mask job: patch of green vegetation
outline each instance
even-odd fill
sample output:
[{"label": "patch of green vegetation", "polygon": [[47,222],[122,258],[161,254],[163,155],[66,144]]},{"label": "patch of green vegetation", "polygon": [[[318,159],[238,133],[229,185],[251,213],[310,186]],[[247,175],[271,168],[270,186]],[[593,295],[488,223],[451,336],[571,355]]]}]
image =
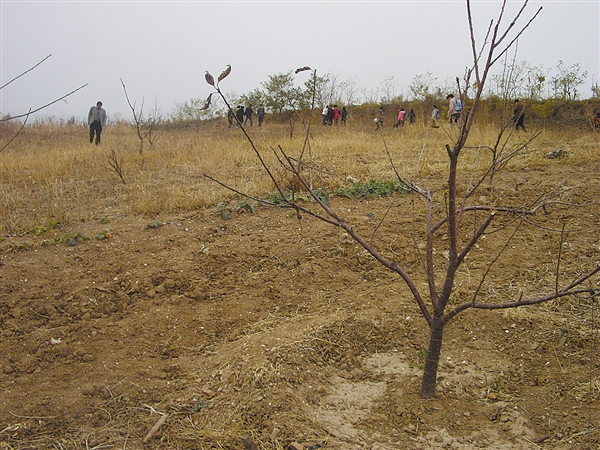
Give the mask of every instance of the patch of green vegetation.
[{"label": "patch of green vegetation", "polygon": [[[359,199],[388,197],[396,193],[405,194],[409,192],[409,188],[404,184],[397,180],[386,181],[384,180],[371,180],[365,183],[357,182],[349,187],[342,187],[337,189],[331,190],[322,187],[314,189],[314,193],[325,205],[329,204],[330,196],[336,196]],[[314,201],[313,197],[305,193],[299,192],[293,193],[289,191],[278,192],[266,195],[263,201],[278,205],[285,205],[295,201]],[[216,212],[225,220],[229,219],[233,210],[240,213],[247,212],[255,213],[255,206],[248,200],[238,201],[233,209],[226,202],[221,202],[217,205]]]},{"label": "patch of green vegetation", "polygon": [[222,202],[220,202],[217,206],[217,210],[216,212],[220,215],[223,220],[228,220],[231,216],[231,209],[226,203]]},{"label": "patch of green vegetation", "polygon": [[336,195],[351,198],[355,198],[359,199],[372,197],[377,198],[390,196],[395,193],[400,193],[405,194],[409,192],[409,188],[397,179],[389,181],[381,180],[371,180],[368,182],[363,183],[359,182],[355,183],[350,187],[344,187],[336,189],[332,193]]},{"label": "patch of green vegetation", "polygon": [[167,224],[165,222],[155,221],[154,221],[147,225],[146,224],[146,228],[149,229],[158,228]]},{"label": "patch of green vegetation", "polygon": [[239,213],[255,213],[256,209],[254,205],[249,200],[245,199],[246,200],[240,200],[236,202],[235,210]]},{"label": "patch of green vegetation", "polygon": [[326,205],[329,204],[329,193],[326,189],[322,188],[316,188],[314,192],[317,197]]},{"label": "patch of green vegetation", "polygon": [[292,201],[294,197],[292,193],[293,192],[283,192],[283,196],[280,192],[277,192],[273,194],[269,194],[265,196],[264,200],[268,202],[273,203],[277,205],[282,205],[288,203]]},{"label": "patch of green vegetation", "polygon": [[409,363],[409,367],[412,368],[417,368],[421,370],[423,370],[426,356],[426,354],[425,350],[419,349],[416,353],[417,359],[418,357],[418,362],[414,363],[414,362]]},{"label": "patch of green vegetation", "polygon": [[56,220],[51,220],[46,224],[38,224],[34,226],[32,231],[36,236],[40,236],[45,234],[59,227],[60,223]]},{"label": "patch of green vegetation", "polygon": [[33,247],[33,244],[25,241],[24,242],[18,243],[10,243],[4,246],[4,250],[7,252],[12,252],[29,249]]},{"label": "patch of green vegetation", "polygon": [[112,238],[113,235],[111,231],[109,230],[104,230],[95,235],[95,239],[98,240],[104,240]]},{"label": "patch of green vegetation", "polygon": [[65,235],[60,237],[54,237],[54,242],[57,244],[63,244],[67,246],[75,246],[78,241],[86,241],[90,239],[84,233],[77,233],[75,234],[69,233]]}]

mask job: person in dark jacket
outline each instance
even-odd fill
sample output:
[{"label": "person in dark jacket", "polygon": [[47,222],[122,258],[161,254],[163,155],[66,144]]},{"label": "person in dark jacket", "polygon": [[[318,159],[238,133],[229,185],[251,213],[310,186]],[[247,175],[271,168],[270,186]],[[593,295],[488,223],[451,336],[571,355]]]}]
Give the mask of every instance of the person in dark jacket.
[{"label": "person in dark jacket", "polygon": [[98,101],[96,105],[91,107],[88,113],[88,123],[90,131],[89,139],[91,144],[94,140],[94,134],[95,136],[95,144],[99,146],[102,129],[106,124],[107,120],[107,116],[106,112],[102,107],[102,102]]},{"label": "person in dark jacket", "polygon": [[243,106],[239,105],[236,110],[236,114],[237,124],[236,126],[238,126],[242,125],[244,118],[244,110]]},{"label": "person in dark jacket", "polygon": [[346,107],[345,106],[342,108],[341,115],[341,121],[343,125],[346,125],[348,114]]},{"label": "person in dark jacket", "polygon": [[243,125],[245,126],[249,120],[250,123],[250,126],[253,126],[252,119],[252,117],[253,111],[251,103],[245,110],[244,113],[245,119]]},{"label": "person in dark jacket", "polygon": [[514,103],[513,115],[510,119],[515,122],[515,130],[519,130],[519,128],[526,132],[524,124],[524,117],[525,119],[524,111],[525,105],[516,99]]},{"label": "person in dark jacket", "polygon": [[264,122],[265,113],[265,109],[263,105],[262,104],[258,107],[257,111],[258,121],[258,126],[261,127],[263,122]]}]

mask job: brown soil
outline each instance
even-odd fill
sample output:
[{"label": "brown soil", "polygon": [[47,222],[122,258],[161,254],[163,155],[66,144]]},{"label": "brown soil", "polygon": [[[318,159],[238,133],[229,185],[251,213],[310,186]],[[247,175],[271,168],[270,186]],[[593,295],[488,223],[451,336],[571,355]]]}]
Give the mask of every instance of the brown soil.
[{"label": "brown soil", "polygon": [[[152,219],[120,217],[74,225],[53,235],[11,237],[3,242],[5,252],[1,254],[0,447],[4,449],[138,448],[169,449],[239,448],[284,449],[294,442],[315,450],[322,443],[329,449],[419,449],[442,448],[547,449],[600,448],[598,310],[588,298],[574,298],[537,307],[501,312],[468,311],[456,318],[446,331],[436,399],[423,400],[418,395],[424,352],[427,346],[428,330],[406,288],[395,275],[381,267],[339,229],[285,210],[259,208],[256,213],[236,214],[224,221],[213,209],[183,216]],[[399,198],[378,236],[399,236],[383,241],[412,272],[420,271],[420,262],[409,232],[412,198]],[[582,266],[594,267],[598,250],[598,208],[595,204],[569,224],[582,232],[570,234],[563,244],[565,262],[571,253]],[[389,199],[362,201],[334,198],[331,204],[368,235],[388,209]],[[535,266],[527,271],[504,270],[493,280],[499,286],[516,282],[535,285]],[[587,176],[572,182],[580,196],[595,198],[599,186],[596,167],[588,167]],[[518,248],[520,261],[534,260],[541,247],[531,245]],[[545,173],[531,174],[528,182],[537,189]],[[534,241],[542,231],[534,228],[523,238]],[[494,255],[504,242],[487,248]],[[552,282],[535,288],[553,290]]]}]

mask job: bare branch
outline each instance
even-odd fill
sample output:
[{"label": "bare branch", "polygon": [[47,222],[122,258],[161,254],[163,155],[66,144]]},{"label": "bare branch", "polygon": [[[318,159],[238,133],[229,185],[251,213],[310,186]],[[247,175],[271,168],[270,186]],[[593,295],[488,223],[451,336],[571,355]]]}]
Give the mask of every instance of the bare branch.
[{"label": "bare branch", "polygon": [[32,67],[29,69],[23,72],[6,83],[4,85],[0,86],[0,90],[4,88],[19,78],[23,76],[29,72],[33,70],[40,65],[45,61],[53,55],[51,53],[44,58]]},{"label": "bare branch", "polygon": [[520,227],[521,223],[519,223],[509,238],[505,241],[504,245],[495,257],[488,265],[474,293],[472,298],[472,302],[475,302],[483,285],[487,276],[496,262],[497,262],[500,257],[504,252],[515,235]]},{"label": "bare branch", "polygon": [[87,83],[51,102],[44,105],[33,110],[30,109],[28,113],[23,114],[9,117],[10,118],[0,119],[0,123],[23,117],[27,117],[56,103],[63,100],[71,95],[87,86]]},{"label": "bare branch", "polygon": [[446,323],[459,313],[469,308],[489,310],[507,309],[539,304],[564,297],[572,295],[587,293],[595,296],[600,294],[600,289],[588,288],[575,288],[599,272],[600,272],[600,266],[597,266],[591,271],[576,280],[566,288],[558,292],[555,292],[537,297],[525,299],[520,299],[516,301],[496,304],[494,303],[469,302],[461,305],[445,315],[444,320]]},{"label": "bare branch", "polygon": [[17,138],[24,128],[29,118],[30,114],[28,113],[26,116],[25,120],[22,124],[18,131],[15,134],[0,150],[1,153],[3,151]]},{"label": "bare branch", "polygon": [[[502,57],[503,54],[507,52],[509,48],[513,45],[539,14],[542,11],[543,7],[540,7],[534,15],[528,22],[510,42],[498,55],[497,57],[492,60],[490,64],[493,65],[498,59]],[[513,26],[514,22],[510,25]],[[497,42],[499,44],[501,40]]]}]

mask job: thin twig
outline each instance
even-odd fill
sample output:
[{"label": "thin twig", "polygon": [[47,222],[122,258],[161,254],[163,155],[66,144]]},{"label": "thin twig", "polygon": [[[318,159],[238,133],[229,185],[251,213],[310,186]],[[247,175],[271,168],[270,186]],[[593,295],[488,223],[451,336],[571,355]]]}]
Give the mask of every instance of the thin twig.
[{"label": "thin twig", "polygon": [[25,126],[30,116],[31,112],[31,109],[28,114],[27,113],[26,118],[17,132],[0,150],[0,152],[4,151],[17,137],[21,133]]},{"label": "thin twig", "polygon": [[15,116],[7,117],[9,118],[0,119],[0,123],[23,117],[27,117],[60,101],[63,100],[73,94],[82,89],[88,85],[88,82],[78,88],[49,103],[46,104],[33,110],[30,109],[28,113],[22,114]]},{"label": "thin twig", "polygon": [[29,69],[23,72],[6,83],[4,85],[0,86],[0,90],[4,88],[16,80],[29,72],[33,70],[40,65],[45,61],[53,55],[51,54],[50,54],[44,58],[32,67]]}]

